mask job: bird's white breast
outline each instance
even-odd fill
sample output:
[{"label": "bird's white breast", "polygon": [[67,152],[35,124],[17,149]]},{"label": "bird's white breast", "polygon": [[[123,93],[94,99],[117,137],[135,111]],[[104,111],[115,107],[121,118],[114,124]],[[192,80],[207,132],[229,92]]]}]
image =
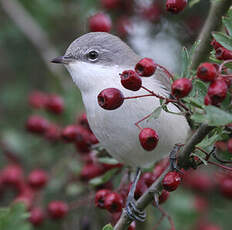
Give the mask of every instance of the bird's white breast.
[{"label": "bird's white breast", "polygon": [[[187,137],[189,132],[189,126],[186,120],[183,116],[170,114],[163,111],[158,119],[151,119],[148,121],[143,121],[140,125],[143,127],[149,127],[155,129],[159,136],[159,142],[155,150],[150,152],[144,150],[140,145],[138,137],[140,131],[135,125],[135,123],[151,112],[160,105],[159,99],[152,97],[148,97],[135,99],[125,100],[122,106],[115,110],[104,110],[98,105],[97,98],[98,94],[105,88],[117,88],[121,90],[125,97],[131,96],[142,95],[147,93],[144,89],[134,92],[126,89],[121,86],[119,73],[127,69],[133,69],[128,67],[120,68],[118,66],[106,67],[94,64],[82,63],[71,65],[67,67],[74,81],[80,89],[82,94],[83,100],[86,110],[89,123],[91,128],[103,147],[107,149],[112,156],[123,163],[135,167],[139,166],[143,167],[161,159],[169,154],[173,147],[177,143],[183,143]],[[162,88],[159,82],[155,80],[155,76],[147,78],[143,78],[143,85],[159,94],[168,96],[167,92]],[[178,109],[173,105],[169,103],[169,109],[178,113]]]}]

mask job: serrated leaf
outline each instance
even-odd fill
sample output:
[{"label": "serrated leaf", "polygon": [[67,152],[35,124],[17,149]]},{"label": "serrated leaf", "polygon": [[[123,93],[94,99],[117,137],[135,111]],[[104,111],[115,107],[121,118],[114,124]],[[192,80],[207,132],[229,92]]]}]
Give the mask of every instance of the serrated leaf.
[{"label": "serrated leaf", "polygon": [[152,119],[158,119],[160,115],[162,110],[162,106],[157,107],[154,111],[153,111],[151,115],[147,120],[147,122],[151,120]]},{"label": "serrated leaf", "polygon": [[232,50],[232,37],[229,36],[221,32],[215,32],[214,31],[213,36],[216,40],[218,42],[227,49]]},{"label": "serrated leaf", "polygon": [[93,186],[97,186],[105,183],[111,179],[111,178],[118,170],[119,169],[115,168],[113,169],[112,169],[108,171],[103,175],[92,179],[89,181],[89,185],[90,184]]},{"label": "serrated leaf", "polygon": [[223,17],[222,22],[223,20],[223,23],[225,26],[230,36],[232,36],[232,17]]},{"label": "serrated leaf", "polygon": [[104,226],[102,230],[113,230],[113,226],[110,224],[108,224]]},{"label": "serrated leaf", "polygon": [[119,163],[116,159],[108,157],[100,157],[102,158],[98,158],[98,162],[108,164],[115,165]]},{"label": "serrated leaf", "polygon": [[191,117],[194,121],[200,123],[205,122],[210,126],[222,126],[232,123],[232,114],[216,107],[214,106],[206,106],[205,109],[205,113],[200,114],[198,113],[193,114]]}]

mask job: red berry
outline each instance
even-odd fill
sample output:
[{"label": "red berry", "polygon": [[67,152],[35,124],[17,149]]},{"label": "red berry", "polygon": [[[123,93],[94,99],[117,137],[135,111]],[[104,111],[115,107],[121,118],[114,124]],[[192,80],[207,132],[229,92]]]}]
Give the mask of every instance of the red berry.
[{"label": "red berry", "polygon": [[120,194],[119,194],[115,192],[112,192],[107,195],[106,194],[104,205],[107,210],[112,213],[119,212],[122,210],[123,204],[123,200]]},{"label": "red berry", "polygon": [[223,47],[220,47],[216,49],[216,51],[215,55],[218,60],[228,60],[232,59],[232,52],[229,50]]},{"label": "red berry", "polygon": [[172,85],[172,95],[174,95],[177,99],[182,98],[188,95],[192,89],[192,83],[190,79],[185,78],[182,78],[175,80]]},{"label": "red berry", "polygon": [[45,133],[45,138],[50,141],[55,141],[59,140],[61,135],[60,128],[60,127],[54,124],[49,124],[49,125]]},{"label": "red berry", "polygon": [[61,96],[55,95],[50,95],[48,98],[47,105],[46,103],[46,108],[50,111],[56,114],[59,114],[63,112],[64,108],[64,103],[63,98],[59,97]]},{"label": "red berry", "polygon": [[47,102],[47,94],[46,94],[42,92],[37,91],[33,91],[29,96],[29,103],[32,107],[37,109],[44,108]]},{"label": "red berry", "polygon": [[204,103],[207,107],[207,105],[211,105],[212,103],[211,99],[208,94],[204,97]]},{"label": "red berry", "polygon": [[40,226],[43,222],[45,218],[44,212],[39,208],[33,208],[30,212],[29,220],[33,225],[34,226]]},{"label": "red berry", "polygon": [[186,6],[187,4],[187,0],[167,0],[166,3],[166,10],[173,13],[178,13],[182,11]]},{"label": "red berry", "polygon": [[177,189],[177,188],[181,182],[181,177],[179,173],[174,171],[167,173],[164,178],[162,184],[163,184],[163,188],[168,191],[171,192]]},{"label": "red berry", "polygon": [[108,15],[101,13],[97,13],[89,18],[88,22],[89,24],[89,28],[91,32],[110,32],[112,24],[111,25],[111,20]]},{"label": "red berry", "polygon": [[95,205],[100,208],[104,209],[105,208],[104,204],[106,196],[110,193],[111,193],[111,191],[107,189],[102,189],[98,191],[97,192],[95,195]]},{"label": "red berry", "polygon": [[170,193],[168,191],[164,190],[162,190],[162,192],[160,196],[159,197],[159,204],[161,204],[165,203],[165,202],[169,197]]},{"label": "red berry", "polygon": [[101,175],[104,172],[102,167],[100,165],[96,164],[86,164],[82,169],[80,175],[81,180],[86,181],[90,180],[91,179]]},{"label": "red berry", "polygon": [[223,101],[226,97],[228,88],[227,85],[224,80],[217,80],[213,82],[212,82],[209,87],[207,93],[210,98],[212,102],[212,105],[217,105]]},{"label": "red berry", "polygon": [[144,77],[148,77],[154,74],[155,70],[156,70],[157,66],[152,59],[148,58],[144,58],[142,59],[136,64],[135,69],[135,70],[139,75]]},{"label": "red berry", "polygon": [[38,169],[31,171],[28,177],[28,182],[30,186],[34,189],[40,189],[44,187],[47,183],[48,179],[48,175],[47,174],[44,170]]},{"label": "red berry", "polygon": [[203,63],[198,67],[197,72],[197,77],[203,81],[207,82],[211,82],[215,80],[217,78],[218,74],[216,67],[215,68],[214,64],[206,62],[207,63]]},{"label": "red berry", "polygon": [[45,133],[45,132],[47,129],[49,125],[48,121],[44,118],[38,115],[32,115],[32,117],[31,115],[27,121],[26,126],[26,127],[28,131],[34,133],[41,134]]},{"label": "red berry", "polygon": [[228,146],[226,142],[222,141],[218,141],[215,143],[215,148],[216,146],[217,150],[222,151],[226,151],[227,150],[227,146]]},{"label": "red berry", "polygon": [[136,187],[135,191],[134,196],[136,200],[140,198],[147,189],[148,188],[145,182],[143,181],[145,180],[140,179],[137,184]]},{"label": "red berry", "polygon": [[223,47],[221,44],[214,39],[213,39],[211,43],[211,44],[214,48],[216,50],[218,48]]},{"label": "red berry", "polygon": [[195,196],[194,204],[196,211],[201,212],[199,213],[204,213],[207,211],[209,204],[208,206],[208,202],[206,198],[201,196]]},{"label": "red berry", "polygon": [[108,9],[108,10],[118,8],[120,3],[120,0],[101,0],[101,4],[103,8]]},{"label": "red berry", "polygon": [[53,219],[60,219],[64,217],[68,212],[69,208],[67,204],[65,202],[61,201],[53,201],[48,204],[48,212],[49,216]]},{"label": "red berry", "polygon": [[136,91],[140,89],[142,85],[142,81],[140,77],[135,71],[131,70],[126,70],[125,72],[124,70],[122,74],[120,74],[121,80],[121,84],[127,89],[134,91]]},{"label": "red berry", "polygon": [[121,91],[115,88],[108,88],[101,91],[98,96],[98,104],[104,109],[108,110],[112,110],[116,109],[122,105],[124,101],[124,97]]},{"label": "red berry", "polygon": [[62,131],[61,135],[64,140],[68,142],[74,142],[76,139],[79,132],[78,127],[77,125],[69,125],[65,127]]},{"label": "red berry", "polygon": [[4,168],[1,173],[1,179],[3,184],[7,185],[11,185],[17,187],[15,188],[19,188],[23,182],[23,171],[21,167],[17,165],[11,164],[13,165],[9,165]]},{"label": "red berry", "polygon": [[161,10],[159,4],[155,4],[157,3],[155,1],[154,3],[150,5],[150,6],[143,9],[142,10],[142,16],[146,19],[152,22],[158,22],[160,19],[162,11]]},{"label": "red berry", "polygon": [[227,147],[229,152],[232,153],[232,138],[230,138],[227,143]]},{"label": "red berry", "polygon": [[140,131],[139,138],[140,143],[144,149],[148,151],[152,151],[157,145],[159,140],[159,137],[155,130],[154,130],[150,128],[144,128]]}]

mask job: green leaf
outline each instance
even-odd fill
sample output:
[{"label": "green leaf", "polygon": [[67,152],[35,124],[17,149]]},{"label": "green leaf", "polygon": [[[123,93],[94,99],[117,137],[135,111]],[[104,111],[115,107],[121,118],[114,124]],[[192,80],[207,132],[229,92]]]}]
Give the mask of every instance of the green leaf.
[{"label": "green leaf", "polygon": [[205,161],[204,156],[201,156],[204,154],[200,154],[200,151],[197,151],[197,153],[195,152],[196,153],[191,153],[191,156],[195,156],[198,157],[206,166],[208,164],[206,160]]},{"label": "green leaf", "polygon": [[196,122],[200,123],[204,122],[208,123],[209,126],[222,126],[232,123],[232,114],[225,111],[214,106],[206,106],[205,109],[205,113],[199,114],[201,113],[196,113],[191,116],[191,120],[192,119]]},{"label": "green leaf", "polygon": [[160,115],[162,110],[162,106],[157,107],[154,111],[153,111],[151,115],[147,120],[147,122],[151,120],[152,119],[158,119]]},{"label": "green leaf", "polygon": [[31,229],[31,225],[27,222],[28,214],[26,211],[25,205],[21,203],[17,203],[9,208],[0,209],[0,229],[3,230],[16,230],[14,229],[21,230],[29,230]]},{"label": "green leaf", "polygon": [[115,165],[119,163],[116,159],[108,157],[100,157],[102,158],[98,158],[98,162],[108,164]]},{"label": "green leaf", "polygon": [[218,42],[223,46],[228,49],[231,50],[232,50],[232,37],[229,36],[221,32],[215,32],[214,31],[213,36],[216,40]]},{"label": "green leaf", "polygon": [[110,224],[108,224],[104,226],[102,230],[113,230],[113,226]]},{"label": "green leaf", "polygon": [[188,51],[186,47],[183,47],[182,52],[182,72],[181,77],[187,77],[189,64],[190,60]]},{"label": "green leaf", "polygon": [[112,169],[108,171],[103,175],[92,179],[92,180],[89,181],[89,185],[90,184],[94,186],[97,186],[105,183],[111,179],[111,178],[118,170],[119,169],[116,168]]},{"label": "green leaf", "polygon": [[222,22],[223,20],[223,23],[227,29],[228,32],[231,37],[232,35],[232,17],[223,17]]}]

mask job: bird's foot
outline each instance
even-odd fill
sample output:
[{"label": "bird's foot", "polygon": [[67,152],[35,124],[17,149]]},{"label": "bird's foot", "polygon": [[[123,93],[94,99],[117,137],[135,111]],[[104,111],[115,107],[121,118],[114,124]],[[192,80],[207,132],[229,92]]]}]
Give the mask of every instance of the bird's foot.
[{"label": "bird's foot", "polygon": [[136,206],[134,198],[133,200],[132,198],[129,202],[128,200],[125,208],[125,210],[128,216],[131,220],[139,221],[140,222],[144,222],[146,218],[146,214],[145,211],[143,211],[139,210]]},{"label": "bird's foot", "polygon": [[181,170],[178,168],[177,163],[177,156],[176,156],[178,151],[179,151],[182,146],[183,145],[177,144],[176,144],[173,149],[170,153],[169,157],[170,163],[171,171],[177,171],[181,174],[183,174]]}]

